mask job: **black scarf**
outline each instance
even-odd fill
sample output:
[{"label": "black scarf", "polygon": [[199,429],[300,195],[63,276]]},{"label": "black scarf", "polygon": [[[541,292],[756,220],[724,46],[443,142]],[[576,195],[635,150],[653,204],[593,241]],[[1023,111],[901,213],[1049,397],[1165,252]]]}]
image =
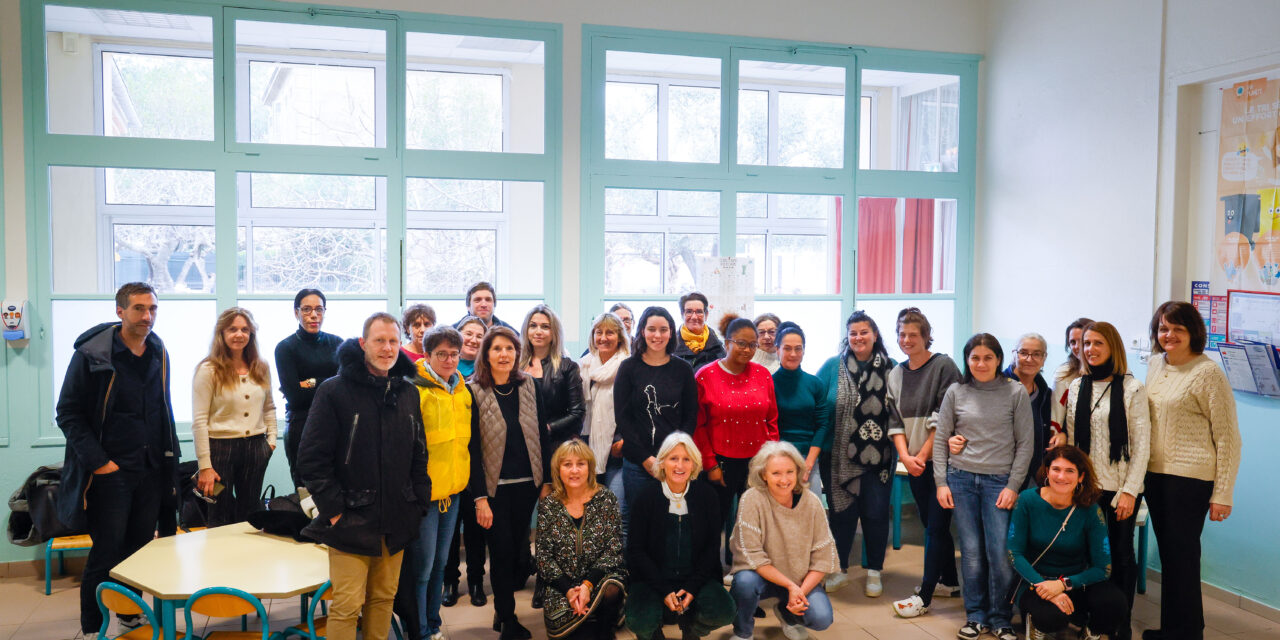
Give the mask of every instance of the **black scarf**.
[{"label": "black scarf", "polygon": [[[1113,375],[1114,361],[1109,358],[1106,363],[1095,367],[1091,366],[1089,374],[1082,376],[1077,401],[1074,424],[1074,433],[1077,446],[1088,454],[1091,446],[1091,413],[1095,406],[1092,400],[1093,382]],[[1109,459],[1113,463],[1129,459],[1128,427],[1124,401],[1124,379],[1127,374],[1121,373],[1115,376],[1110,384],[1111,393],[1108,421],[1110,448]]]}]

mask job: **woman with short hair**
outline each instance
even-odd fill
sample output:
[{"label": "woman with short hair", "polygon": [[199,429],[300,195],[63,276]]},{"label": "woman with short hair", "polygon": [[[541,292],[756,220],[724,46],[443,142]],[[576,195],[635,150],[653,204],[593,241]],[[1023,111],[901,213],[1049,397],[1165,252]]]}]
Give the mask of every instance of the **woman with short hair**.
[{"label": "woman with short hair", "polygon": [[797,324],[788,321],[779,324],[776,336],[780,367],[772,374],[778,411],[778,424],[780,439],[791,443],[805,455],[805,473],[810,490],[821,497],[822,490],[818,460],[830,428],[830,413],[826,405],[827,391],[821,380],[801,369],[806,343],[805,334]]},{"label": "woman with short hair", "polygon": [[1024,488],[1030,488],[1034,483],[1041,461],[1041,453],[1049,449],[1052,436],[1056,433],[1051,423],[1053,399],[1052,393],[1041,372],[1047,352],[1047,341],[1038,333],[1031,332],[1022,335],[1018,340],[1012,353],[1014,360],[1003,372],[1003,376],[1020,383],[1029,395],[1033,418],[1034,452],[1026,478]]},{"label": "woman with short hair", "polygon": [[321,331],[328,301],[319,289],[305,288],[296,293],[293,303],[293,313],[298,322],[298,330],[278,343],[274,352],[279,388],[286,400],[285,415],[287,426],[285,437],[285,450],[294,486],[300,488],[300,493],[306,490],[297,469],[297,455],[309,412],[319,384],[336,375],[339,369],[337,351],[342,342],[341,337]]},{"label": "woman with short hair", "polygon": [[802,474],[805,461],[791,443],[771,441],[763,444],[749,463],[748,490],[743,493],[732,543],[734,558],[731,593],[738,607],[732,630],[737,638],[751,638],[754,628],[754,614],[760,599],[778,598],[774,610],[788,639],[795,640],[807,636],[806,629],[824,630],[833,622],[832,607],[821,585],[824,576],[839,568],[834,542],[821,501],[811,492],[806,490],[807,481]]},{"label": "woman with short hair", "polygon": [[[477,524],[473,497],[468,486],[460,497],[460,510],[451,543],[449,557],[445,568],[443,606],[450,607],[457,603],[459,596],[459,583],[461,579],[461,547],[465,544],[466,566],[469,601],[475,607],[485,606],[488,601],[484,586],[486,555],[485,530]],[[460,357],[457,370],[465,382],[473,376],[476,362],[486,330],[485,326],[479,318],[469,315],[460,320],[457,326],[461,340]]]},{"label": "woman with short hair", "polygon": [[403,331],[405,340],[402,345],[401,350],[416,364],[426,355],[427,351],[423,344],[425,334],[436,325],[436,315],[434,310],[431,306],[424,304],[413,304],[404,311],[402,322]]},{"label": "woman with short hair", "polygon": [[763,313],[756,317],[754,321],[758,337],[759,347],[753,356],[752,361],[763,366],[772,374],[780,368],[780,357],[778,352],[777,333],[782,321],[775,313]]}]

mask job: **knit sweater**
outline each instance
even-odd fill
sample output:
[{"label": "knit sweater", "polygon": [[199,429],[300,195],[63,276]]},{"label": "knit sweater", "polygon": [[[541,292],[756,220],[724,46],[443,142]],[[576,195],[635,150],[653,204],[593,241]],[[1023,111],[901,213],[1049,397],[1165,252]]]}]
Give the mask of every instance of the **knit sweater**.
[{"label": "knit sweater", "polygon": [[780,362],[780,358],[777,352],[770,353],[761,348],[756,351],[753,356],[751,361],[763,366],[772,374],[777,372],[781,367]]},{"label": "knit sweater", "polygon": [[793,370],[780,368],[772,374],[778,414],[778,427],[780,438],[795,445],[802,456],[807,456],[811,447],[822,447],[830,428],[830,412],[826,406],[827,389],[820,379],[798,368]]},{"label": "knit sweater", "polygon": [[[1126,375],[1123,382],[1125,413],[1128,424],[1129,459],[1112,462],[1110,458],[1110,432],[1109,423],[1111,392],[1111,383],[1094,383],[1091,395],[1092,407],[1090,414],[1090,458],[1100,487],[1105,491],[1127,493],[1135,497],[1141,493],[1149,459],[1151,430],[1147,395],[1144,385],[1131,375]],[[1075,431],[1077,404],[1082,379],[1078,378],[1071,382],[1067,398],[1065,425],[1069,443],[1078,446]]]},{"label": "knit sweater", "polygon": [[908,452],[918,452],[936,426],[938,409],[947,390],[951,385],[961,380],[961,374],[953,360],[947,354],[935,353],[919,369],[909,369],[909,361],[904,361],[890,371],[887,380],[889,402],[897,409],[891,412],[888,432],[890,436],[902,433],[906,438]]},{"label": "knit sweater", "polygon": [[[288,413],[308,411],[320,383],[338,373],[337,349],[343,341],[339,337],[323,332],[312,334],[300,328],[296,332],[278,343],[275,350],[276,369],[281,391],[286,400],[286,409]],[[314,383],[308,387],[301,386],[301,382],[314,379]]]},{"label": "knit sweater", "polygon": [[[948,486],[947,471],[950,467],[976,474],[997,475],[1008,474],[1007,488],[1015,492],[1021,490],[1033,452],[1033,426],[1029,397],[1021,384],[998,375],[992,381],[953,384],[947,391],[939,408],[933,455],[935,482],[938,487]],[[958,455],[950,455],[948,440],[956,432],[968,439],[964,450]]]},{"label": "knit sweater", "polygon": [[[1098,506],[1077,507],[1072,514],[1071,507],[1057,509],[1041,497],[1039,488],[1030,488],[1020,494],[1009,523],[1007,549],[1014,568],[1026,583],[1033,584],[1063,576],[1068,577],[1074,588],[1101,582],[1109,577],[1111,570],[1111,557],[1106,523]],[[1039,561],[1032,564],[1044,552]]]},{"label": "knit sweater", "polygon": [[1080,377],[1079,369],[1071,366],[1070,359],[1057,367],[1053,374],[1052,398],[1051,407],[1051,427],[1054,431],[1059,433],[1063,431],[1066,409],[1066,398],[1071,382]]},{"label": "knit sweater", "polygon": [[697,425],[693,439],[704,459],[704,467],[714,467],[713,456],[741,459],[752,458],[764,442],[779,439],[777,406],[772,378],[763,366],[750,362],[741,374],[731,374],[718,362],[713,362],[697,373],[698,405]]},{"label": "knit sweater", "polygon": [[1163,354],[1150,358],[1146,384],[1151,423],[1151,448],[1148,471],[1209,481],[1214,484],[1210,502],[1231,506],[1234,485],[1241,455],[1241,440],[1239,435],[1234,394],[1223,371],[1205,355],[1199,354],[1186,364],[1168,365]]},{"label": "knit sweater", "polygon": [[215,391],[214,365],[203,361],[197,368],[193,381],[192,398],[192,433],[194,446],[200,469],[212,468],[210,456],[209,438],[220,439],[242,438],[265,434],[269,445],[274,447],[276,443],[276,415],[274,401],[268,385],[256,384],[249,376],[239,376],[239,382],[234,386]]},{"label": "knit sweater", "polygon": [[782,506],[765,489],[749,488],[742,494],[738,509],[738,516],[731,541],[734,563],[731,571],[756,570],[763,565],[771,565],[798,585],[809,571],[833,573],[840,569],[833,537],[828,526],[826,512],[818,498],[811,491],[802,491],[798,502],[791,507]]},{"label": "knit sweater", "polygon": [[621,363],[614,384],[614,408],[617,431],[623,439],[623,457],[639,466],[650,456],[656,456],[659,446],[671,432],[678,430],[692,435],[697,424],[698,406],[698,391],[692,370],[686,362],[673,357],[661,366],[652,366],[644,362],[641,355],[632,355]]}]

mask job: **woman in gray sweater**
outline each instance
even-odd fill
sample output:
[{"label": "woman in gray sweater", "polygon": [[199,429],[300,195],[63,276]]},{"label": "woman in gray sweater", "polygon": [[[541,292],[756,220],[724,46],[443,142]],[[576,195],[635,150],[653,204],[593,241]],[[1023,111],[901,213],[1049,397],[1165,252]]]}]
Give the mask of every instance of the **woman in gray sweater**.
[{"label": "woman in gray sweater", "polygon": [[938,501],[945,509],[953,509],[960,547],[966,622],[956,635],[962,640],[974,640],[991,629],[999,640],[1017,640],[1011,624],[1012,608],[1007,593],[1013,577],[1006,546],[1010,515],[1033,454],[1033,430],[1029,396],[1018,382],[1000,376],[1003,350],[994,336],[983,332],[970,338],[964,348],[965,370],[962,382],[951,386],[944,396],[939,411],[933,458]]}]

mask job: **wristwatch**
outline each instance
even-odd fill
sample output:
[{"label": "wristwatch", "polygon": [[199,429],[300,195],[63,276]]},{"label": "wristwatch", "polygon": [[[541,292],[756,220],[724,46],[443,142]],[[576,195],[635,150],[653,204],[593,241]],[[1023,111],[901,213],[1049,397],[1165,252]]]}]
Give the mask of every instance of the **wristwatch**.
[{"label": "wristwatch", "polygon": [[1064,592],[1068,592],[1072,590],[1073,587],[1070,578],[1065,576],[1058,579],[1062,582],[1064,588]]}]

